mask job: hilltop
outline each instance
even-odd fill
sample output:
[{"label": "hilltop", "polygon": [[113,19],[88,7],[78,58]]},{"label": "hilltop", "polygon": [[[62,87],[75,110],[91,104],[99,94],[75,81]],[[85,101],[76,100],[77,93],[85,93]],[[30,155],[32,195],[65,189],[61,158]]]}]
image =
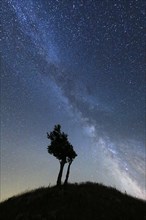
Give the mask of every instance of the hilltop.
[{"label": "hilltop", "polygon": [[146,219],[146,202],[132,197],[122,193],[117,190],[113,188],[104,186],[100,184],[87,182],[89,183],[74,184],[70,184],[65,187],[43,187],[11,198],[7,200],[0,203],[0,215],[2,220],[83,220],[106,220],[110,219],[114,220],[139,220]]}]

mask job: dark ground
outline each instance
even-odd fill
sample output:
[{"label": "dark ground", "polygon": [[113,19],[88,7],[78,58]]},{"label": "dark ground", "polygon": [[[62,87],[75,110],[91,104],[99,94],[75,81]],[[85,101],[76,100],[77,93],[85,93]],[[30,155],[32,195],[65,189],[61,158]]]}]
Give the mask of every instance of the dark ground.
[{"label": "dark ground", "polygon": [[139,200],[130,196],[123,194],[115,189],[108,187],[95,183],[83,183],[79,184],[70,184],[66,187],[62,187],[58,188],[56,187],[40,188],[11,198],[1,203],[0,204],[0,219],[3,220],[80,220],[109,220],[107,219],[116,220],[146,220],[146,201]]}]

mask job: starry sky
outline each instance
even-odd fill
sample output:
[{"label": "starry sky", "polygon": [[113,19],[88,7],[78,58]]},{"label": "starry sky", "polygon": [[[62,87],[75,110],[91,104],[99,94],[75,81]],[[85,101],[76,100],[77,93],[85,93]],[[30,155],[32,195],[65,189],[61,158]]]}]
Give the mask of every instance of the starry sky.
[{"label": "starry sky", "polygon": [[78,155],[71,167],[70,182],[76,182],[91,181],[114,187],[135,197],[146,199],[146,173],[145,100],[145,33],[144,29],[146,4],[144,0],[18,0],[2,0],[1,12],[2,16],[1,63],[1,200],[22,192],[43,186],[54,185],[59,171],[59,162],[51,155],[47,154],[47,147],[50,143],[45,133],[53,130],[55,124],[61,124],[63,131],[69,135],[69,139]]}]

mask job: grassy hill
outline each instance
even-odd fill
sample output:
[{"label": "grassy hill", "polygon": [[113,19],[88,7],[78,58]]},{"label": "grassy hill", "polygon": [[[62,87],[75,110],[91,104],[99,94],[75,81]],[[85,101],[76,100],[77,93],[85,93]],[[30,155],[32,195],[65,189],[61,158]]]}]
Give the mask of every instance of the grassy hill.
[{"label": "grassy hill", "polygon": [[83,183],[79,184],[70,184],[66,187],[59,187],[61,188],[54,187],[40,188],[11,198],[1,203],[0,204],[0,216],[1,220],[66,220],[110,220],[108,219],[117,220],[139,220],[146,219],[146,202],[134,198],[120,192],[115,189],[98,184],[94,183]]}]

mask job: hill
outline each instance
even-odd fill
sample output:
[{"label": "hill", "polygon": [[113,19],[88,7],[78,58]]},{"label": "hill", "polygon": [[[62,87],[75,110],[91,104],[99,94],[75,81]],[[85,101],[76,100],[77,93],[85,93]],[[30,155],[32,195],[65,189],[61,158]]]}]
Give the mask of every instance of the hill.
[{"label": "hill", "polygon": [[1,203],[0,204],[0,214],[1,220],[83,220],[106,220],[110,219],[114,220],[139,220],[146,219],[146,202],[132,197],[122,193],[113,188],[104,186],[100,184],[87,182],[89,183],[73,184],[69,184],[68,186],[59,188],[55,187],[40,188],[11,198]]}]

